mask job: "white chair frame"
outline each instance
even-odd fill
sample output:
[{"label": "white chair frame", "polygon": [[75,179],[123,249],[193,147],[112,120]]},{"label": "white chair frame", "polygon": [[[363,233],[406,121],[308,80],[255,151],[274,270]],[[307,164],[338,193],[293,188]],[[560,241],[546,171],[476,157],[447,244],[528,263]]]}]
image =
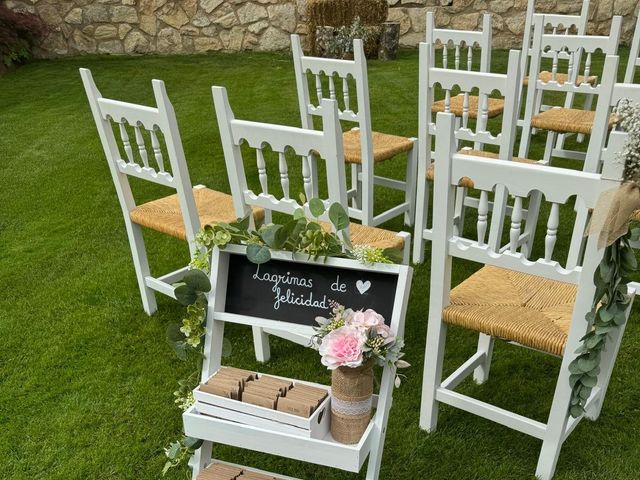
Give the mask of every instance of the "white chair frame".
[{"label": "white chair frame", "polygon": [[[241,424],[199,414],[195,406],[183,413],[185,434],[205,440],[192,459],[193,479],[197,478],[198,473],[211,462],[213,442],[229,445],[358,473],[368,456],[366,480],[378,480],[396,373],[395,366],[386,365],[383,370],[378,396],[374,394],[374,406],[376,410],[367,429],[358,443],[353,445],[340,444],[330,438],[314,439]],[[223,252],[216,248],[213,254],[211,280],[213,287],[209,296],[203,363],[201,378],[203,382],[221,367],[225,322],[250,325],[255,329],[275,331],[287,331],[293,329],[299,334],[308,338],[316,332],[312,328],[268,319],[225,313],[226,278],[230,254],[245,254],[245,247],[229,246]],[[367,266],[355,260],[333,258],[314,260],[292,259],[291,255],[284,252],[273,252],[272,257],[277,260],[314,265],[325,265],[364,271],[384,272],[398,276],[398,281],[390,327],[400,337],[404,336],[404,327],[413,270],[405,265],[378,264]]]},{"label": "white chair frame", "polygon": [[[434,67],[434,44],[421,43],[419,47],[419,145],[417,187],[417,199],[413,254],[413,261],[420,264],[424,258],[424,242],[432,238],[432,229],[428,228],[429,204],[429,183],[425,178],[432,161],[432,136],[436,134],[436,126],[432,119],[431,107],[433,103],[436,83],[445,91],[445,113],[451,97],[450,90],[458,86],[464,96],[463,118],[456,118],[455,138],[457,142],[464,140],[474,142],[474,149],[479,145],[491,144],[499,147],[499,160],[511,161],[517,131],[513,126],[517,122],[520,69],[520,52],[513,50],[509,53],[508,74],[499,74],[446,69]],[[487,121],[487,98],[495,91],[500,92],[505,100],[501,132],[494,136],[486,129]],[[477,200],[467,197],[465,188],[459,186],[456,209],[456,230],[462,230],[465,204],[478,208]],[[468,114],[469,92],[477,90],[479,95],[477,122],[474,131],[468,126]],[[498,211],[505,211],[507,199],[502,189],[498,189],[491,209],[499,205]],[[498,251],[501,238],[501,226],[496,226],[489,241],[490,247]],[[436,177],[440,169],[436,166]]]},{"label": "white chair frame", "polygon": [[[590,0],[583,0],[581,10],[579,15],[545,14],[545,28],[551,28],[551,34],[558,34],[557,32],[562,29],[565,32],[561,35],[570,35],[571,29],[575,27],[576,35],[587,35],[587,28]],[[521,58],[523,80],[528,74],[529,64],[533,51],[534,17],[538,15],[535,11],[535,0],[528,0],[527,10],[525,18],[525,27],[523,37],[523,48],[528,53]],[[552,58],[554,61],[561,60],[569,61],[569,55],[565,52],[558,52],[557,60],[551,52],[547,53],[543,51],[542,58]],[[572,91],[565,96],[564,108],[572,108],[575,95]],[[551,106],[542,104],[542,94],[537,99],[536,111],[542,111],[552,107]],[[563,134],[558,137],[557,148],[562,149],[567,135]],[[590,110],[593,97],[588,95],[585,101],[585,108]],[[579,65],[582,58],[579,53],[574,60]],[[578,70],[576,69],[571,80],[574,82],[578,75]],[[578,134],[578,141],[582,142],[584,137],[582,134]],[[518,124],[521,128],[524,124],[524,120],[519,120]]]},{"label": "white chair frame", "polygon": [[[415,187],[414,176],[416,171],[417,151],[415,138],[410,138],[414,143],[414,148],[407,153],[407,167],[404,181],[375,175],[374,148],[372,133],[367,66],[363,43],[361,39],[355,39],[353,43],[354,60],[345,60],[305,56],[302,49],[299,36],[294,34],[291,39],[299,107],[303,129],[314,129],[313,117],[319,115],[321,100],[326,98],[322,83],[322,77],[327,76],[329,85],[329,98],[337,101],[334,76],[338,76],[342,81],[343,99],[343,110],[338,104],[339,120],[358,124],[355,128],[360,130],[362,164],[351,164],[351,189],[347,192],[352,201],[352,206],[348,209],[350,217],[360,220],[363,225],[376,226],[404,213],[404,223],[409,226],[413,223],[415,200]],[[374,185],[405,191],[404,202],[374,216]],[[355,81],[357,101],[357,113],[350,107],[349,76]],[[311,100],[307,78],[307,74],[312,74],[315,78],[317,105]],[[317,168],[315,157],[311,157],[311,173],[315,188],[317,189]]]},{"label": "white chair frame", "polygon": [[[539,99],[545,91],[551,91],[575,94],[598,95],[603,87],[601,83],[595,86],[585,83],[577,86],[575,81],[561,84],[556,81],[558,64],[557,60],[563,52],[569,56],[568,65],[568,78],[577,78],[581,66],[579,60],[584,52],[587,56],[583,75],[586,79],[590,74],[592,54],[600,49],[607,56],[617,54],[622,20],[620,16],[613,17],[610,35],[606,36],[580,35],[556,35],[544,33],[544,27],[547,22],[547,15],[536,15],[534,19],[534,36],[531,59],[529,85],[527,90],[524,123],[520,145],[519,156],[524,157],[528,155],[532,132],[531,120],[538,112]],[[543,160],[548,163],[553,156],[583,161],[587,158],[585,153],[568,150],[554,147],[558,134],[549,130]],[[544,82],[538,78],[544,52],[554,54],[554,62],[552,72],[552,79],[548,82]]]},{"label": "white chair frame", "polygon": [[635,75],[636,68],[640,66],[640,11],[638,17],[635,28],[634,35],[630,47],[629,57],[627,65],[624,79],[624,83],[631,84],[629,83],[634,83]]},{"label": "white chair frame", "polygon": [[[175,189],[177,193],[185,227],[190,254],[195,252],[195,237],[200,228],[200,223],[174,109],[168,98],[164,83],[160,80],[151,80],[157,107],[150,107],[104,98],[95,85],[90,70],[81,68],[80,73],[108,164],[123,214],[144,310],[149,316],[157,310],[155,295],[156,291],[175,298],[173,283],[179,281],[188,270],[188,266],[158,277],[151,275],[141,227],[131,221],[130,212],[137,208],[128,180],[130,176]],[[171,171],[166,171],[157,131],[162,133],[168,154]],[[125,159],[121,154],[112,126],[115,122],[118,126]],[[145,143],[143,130],[147,131],[152,143],[153,158],[149,155]],[[134,129],[136,146],[132,146],[126,126]],[[156,167],[151,164],[155,159]]]},{"label": "white chair frame", "polygon": [[[601,362],[602,371],[586,405],[586,415],[570,419],[569,412],[571,394],[569,365],[576,357],[575,352],[591,325],[584,318],[591,308],[595,292],[593,276],[604,252],[597,249],[597,235],[589,235],[583,267],[566,269],[552,259],[559,224],[558,219],[559,206],[567,203],[571,196],[577,195],[590,207],[594,207],[600,193],[620,185],[624,167],[613,154],[623,146],[626,135],[618,132],[614,133],[606,156],[603,174],[510,162],[501,162],[457,154],[453,115],[440,113],[438,117],[436,159],[440,166],[435,182],[435,197],[441,214],[435,217],[432,244],[431,283],[420,427],[431,432],[436,429],[439,403],[448,404],[542,440],[543,444],[535,474],[542,480],[550,480],[553,476],[562,444],[584,416],[593,420],[599,416],[615,360],[619,349],[624,327],[612,334]],[[449,303],[452,261],[454,257],[544,277],[577,285],[577,295],[567,342],[548,420],[545,424],[461,394],[453,390],[473,372],[476,382],[483,383],[488,377],[493,347],[493,338],[481,333],[477,352],[444,381],[442,375],[447,326],[442,320],[442,313]],[[522,200],[533,190],[541,190],[552,206],[547,227],[544,258],[529,262],[517,249],[520,227]],[[484,241],[486,234],[486,197],[495,185],[504,185],[511,195],[517,196],[511,217],[510,248],[498,254],[488,249]],[[477,226],[477,240],[459,237],[454,232],[455,193],[458,179],[464,176],[473,178],[476,189],[481,190],[481,202],[484,206],[480,211]]]}]

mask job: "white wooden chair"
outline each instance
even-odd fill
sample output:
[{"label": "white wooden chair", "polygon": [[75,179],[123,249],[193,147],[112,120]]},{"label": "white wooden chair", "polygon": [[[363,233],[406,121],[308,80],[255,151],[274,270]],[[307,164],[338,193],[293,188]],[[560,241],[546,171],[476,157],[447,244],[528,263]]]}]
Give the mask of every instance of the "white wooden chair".
[{"label": "white wooden chair", "polygon": [[[363,225],[377,226],[403,213],[405,225],[412,225],[414,215],[416,158],[415,138],[409,138],[372,131],[367,68],[362,39],[356,39],[353,43],[354,60],[342,60],[305,56],[298,35],[292,35],[291,39],[299,105],[303,128],[314,129],[313,117],[319,115],[319,108],[322,98],[328,98],[339,101],[339,117],[341,121],[358,124],[356,128],[351,129],[343,134],[344,155],[345,162],[351,165],[351,180],[352,186],[348,193],[353,205],[349,210],[350,217],[360,220]],[[404,202],[374,216],[374,185],[405,191]],[[407,166],[404,181],[375,175],[374,168],[377,163],[392,159],[400,154],[407,154]],[[308,74],[315,76],[315,84],[317,103],[312,100],[309,91]],[[349,86],[349,77],[355,83],[357,111],[353,109],[353,99],[350,95]],[[311,158],[311,174],[313,179],[317,179],[316,160]],[[341,94],[337,93],[335,76],[341,84]]]},{"label": "white wooden chair", "polygon": [[[81,68],[80,73],[120,203],[132,253],[135,270],[145,312],[150,315],[157,310],[155,295],[156,291],[175,298],[173,283],[179,281],[186,272],[188,266],[158,277],[151,275],[141,227],[146,227],[187,241],[191,255],[195,250],[195,236],[202,225],[218,221],[229,222],[236,219],[231,196],[199,185],[192,189],[174,109],[167,96],[164,83],[160,80],[152,80],[157,107],[150,107],[104,98],[98,90],[88,69]],[[129,177],[134,177],[168,187],[175,190],[175,194],[136,206],[129,182]],[[264,210],[255,210],[254,219],[260,221],[264,215]],[[120,146],[113,129],[119,129]],[[130,134],[134,134],[135,146],[131,144]],[[150,142],[151,153],[147,150]],[[168,157],[166,161],[163,147]]]},{"label": "white wooden chair", "polygon": [[[474,71],[474,50],[479,50],[479,63],[477,71],[487,73],[491,72],[492,34],[491,14],[483,14],[482,29],[478,31],[436,28],[434,12],[427,12],[426,23],[426,43],[434,48],[442,47],[442,69]],[[504,99],[489,98],[485,116],[478,116],[481,111],[477,95],[468,95],[469,105],[467,111],[469,118],[476,120],[479,124],[478,129],[484,129],[489,119],[499,116],[504,110]],[[465,94],[460,94],[449,98],[448,111],[459,117],[463,116]],[[445,99],[432,102],[431,110],[434,114],[445,111]],[[479,149],[481,145],[475,144],[474,148]],[[435,52],[432,63],[435,67]]]},{"label": "white wooden chair", "polygon": [[[532,129],[548,130],[547,142],[543,159],[547,162],[554,156],[584,161],[585,157],[584,153],[554,147],[558,134],[591,134],[595,113],[591,110],[563,107],[555,107],[541,112],[537,110],[539,97],[546,91],[574,94],[598,95],[603,86],[592,80],[591,69],[591,55],[599,50],[606,55],[617,55],[622,17],[617,16],[613,19],[609,36],[558,35],[544,33],[547,15],[534,17],[535,28],[531,58],[530,77],[538,79],[528,84],[524,121],[520,147],[519,156],[524,157],[528,156]],[[547,75],[541,76],[541,61],[545,52],[554,55],[552,71]],[[566,77],[558,77],[558,60],[563,51],[568,57]],[[579,59],[583,53],[587,53],[583,71],[579,76],[575,77],[576,71],[581,69]],[[575,81],[565,81],[566,78],[576,78]]]},{"label": "white wooden chair", "polygon": [[[311,174],[311,156],[325,160],[328,196],[322,199],[328,206],[332,203],[340,203],[347,209],[347,188],[344,168],[342,137],[336,100],[324,99],[317,111],[323,121],[323,131],[236,120],[228,102],[226,91],[223,87],[213,87],[214,104],[219,124],[236,214],[244,214],[250,207],[265,208],[269,213],[273,211],[290,214],[300,207],[308,209],[308,200],[316,197],[315,182]],[[356,245],[368,245],[381,248],[395,248],[403,250],[405,263],[409,263],[410,234],[406,232],[397,232],[369,226],[351,223],[349,228],[352,243]],[[302,182],[307,202],[302,204],[297,200],[298,195],[289,195],[289,170],[285,150],[288,145],[302,161]],[[260,192],[256,192],[247,185],[246,166],[239,143],[244,139],[256,154],[255,170],[260,181]],[[268,173],[264,157],[263,146],[266,142],[278,156],[278,174],[280,181],[280,192],[270,192],[268,186]]]},{"label": "white wooden chair", "polygon": [[[212,463],[225,463],[212,459],[212,448],[214,443],[232,446],[356,473],[360,471],[367,460],[365,479],[378,480],[392,399],[396,369],[393,365],[384,365],[378,392],[373,399],[375,411],[367,428],[359,442],[352,445],[342,444],[335,441],[330,434],[323,438],[314,438],[288,432],[277,431],[267,426],[258,427],[198,413],[197,404],[188,409],[183,415],[184,430],[186,435],[205,440],[192,459],[193,480],[197,478],[202,469]],[[230,246],[222,251],[215,248],[212,263],[211,282],[214,287],[209,298],[203,362],[201,377],[203,383],[221,367],[225,323],[233,323],[247,325],[262,329],[283,331],[302,326],[302,336],[310,336],[316,332],[311,327],[265,318],[232,314],[225,312],[226,284],[231,256],[244,254],[244,247]],[[287,252],[274,252],[273,257],[276,261],[307,264],[310,268],[337,267],[360,271],[365,275],[373,271],[397,276],[398,280],[390,321],[390,328],[398,337],[403,337],[405,317],[411,285],[412,269],[405,265],[387,265],[379,264],[368,266],[354,260],[334,258],[314,260],[293,259]],[[295,135],[288,138],[298,138],[298,145],[313,143],[310,135],[306,142],[303,135]],[[257,133],[248,123],[241,131],[251,137],[250,131]],[[285,480],[295,479],[271,473],[269,477]],[[310,384],[316,388],[328,389],[324,385]],[[322,104],[332,107],[327,99]]]},{"label": "white wooden chair", "polygon": [[[590,0],[583,0],[579,15],[553,14],[545,14],[545,32],[550,34],[573,35],[571,34],[586,35]],[[535,12],[535,0],[528,0],[523,37],[523,50],[528,53],[522,57],[523,86],[528,86],[529,80],[529,64],[533,51],[534,17],[541,14]],[[557,59],[552,52],[542,52],[542,58],[549,58],[553,61],[568,61],[570,57],[566,51],[557,52]],[[571,108],[574,102],[575,96],[573,92],[569,92],[565,97],[564,107]],[[542,105],[542,94],[537,99],[536,111],[548,110],[551,105]],[[567,73],[559,72],[557,76],[558,81],[566,82],[568,78]],[[550,71],[541,71],[538,78],[542,80],[550,78]],[[592,96],[587,96],[584,106],[587,110],[591,109]],[[561,134],[557,142],[557,148],[563,148],[565,135]],[[588,76],[586,81],[593,84],[597,82],[597,76]],[[581,58],[579,51],[574,57],[574,63],[580,64]],[[575,82],[578,76],[578,69],[574,69],[572,81]],[[578,134],[578,140],[582,142],[584,134]],[[523,126],[525,120],[519,120],[518,125]]]},{"label": "white wooden chair", "polygon": [[[435,182],[435,208],[441,213],[435,217],[432,242],[431,284],[420,427],[431,432],[436,429],[439,403],[445,403],[540,439],[543,443],[536,473],[541,480],[549,480],[553,476],[562,443],[575,428],[582,417],[575,419],[569,417],[570,398],[569,367],[582,338],[591,327],[584,317],[591,309],[595,291],[593,276],[604,252],[597,249],[597,235],[589,236],[582,268],[565,269],[555,258],[554,248],[560,227],[559,211],[574,195],[579,197],[592,209],[601,192],[620,185],[624,166],[614,157],[625,141],[626,134],[613,132],[603,174],[593,173],[513,162],[498,162],[457,153],[452,114],[438,114],[436,160],[440,167]],[[549,417],[546,424],[456,392],[455,388],[473,372],[477,383],[486,382],[489,373],[494,337],[563,358]],[[521,229],[523,199],[533,190],[541,190],[551,207],[544,244],[544,258],[531,261],[516,251]],[[510,226],[510,247],[498,254],[486,245],[488,207],[486,198],[496,185],[503,185],[515,199]],[[455,191],[460,178],[473,178],[475,188],[481,191],[476,238],[468,238],[454,234]],[[456,325],[480,332],[478,351],[446,379],[442,380],[447,325]],[[602,370],[586,404],[586,417],[596,419],[599,415],[624,328],[620,328],[608,341],[601,363]],[[453,258],[481,263],[486,265],[455,288],[450,288]]]},{"label": "white wooden chair", "polygon": [[[417,263],[424,261],[424,242],[431,239],[432,229],[428,228],[429,204],[429,184],[438,174],[440,167],[433,163],[431,150],[432,138],[436,132],[436,125],[432,118],[435,91],[437,84],[445,93],[443,112],[456,113],[456,142],[465,141],[474,142],[474,150],[464,149],[460,152],[501,160],[537,163],[523,158],[513,158],[513,149],[517,131],[513,126],[517,120],[518,110],[520,51],[510,51],[507,74],[499,74],[446,69],[434,67],[434,44],[421,43],[419,49],[419,145],[416,213],[413,254],[413,260]],[[462,230],[464,211],[464,204],[478,208],[477,199],[466,196],[466,190],[473,187],[473,182],[469,179],[463,179],[460,184],[456,208],[456,230]],[[504,110],[501,131],[495,135],[486,129],[490,100],[499,101]],[[451,108],[452,90],[457,88],[462,92],[457,97],[462,99],[461,117]],[[488,245],[497,250],[501,239],[501,228],[496,226]],[[499,211],[506,207],[506,199],[499,189],[494,200],[494,205],[500,205]],[[476,145],[496,145],[499,149],[498,153],[476,150]],[[474,127],[469,121],[473,109],[478,120]],[[497,91],[503,99],[489,99],[489,95]],[[474,92],[478,94],[475,105],[470,101]]]},{"label": "white wooden chair", "polygon": [[639,12],[634,34],[630,48],[629,57],[627,65],[624,79],[624,83],[631,84],[629,83],[634,83],[636,70],[637,67],[640,66],[640,12]]}]

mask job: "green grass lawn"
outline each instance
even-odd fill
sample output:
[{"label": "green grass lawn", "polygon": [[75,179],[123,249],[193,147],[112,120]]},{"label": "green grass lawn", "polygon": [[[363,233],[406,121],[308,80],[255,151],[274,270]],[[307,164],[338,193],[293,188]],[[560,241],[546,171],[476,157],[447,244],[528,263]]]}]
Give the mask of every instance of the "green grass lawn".
[{"label": "green grass lawn", "polygon": [[[0,479],[159,479],[164,460],[163,447],[178,436],[183,425],[172,396],[177,381],[196,368],[196,360],[185,364],[177,359],[164,339],[167,325],[180,319],[184,309],[171,299],[158,295],[159,311],[149,319],[142,309],[120,209],[77,69],[88,66],[104,96],[153,105],[151,78],[162,78],[176,109],[192,181],[227,192],[229,188],[210,95],[210,85],[226,85],[237,118],[300,125],[292,63],[288,54],[250,54],[130,58],[87,57],[35,62],[0,78],[0,338]],[[381,472],[381,479],[462,479],[495,480],[532,478],[542,442],[450,407],[442,407],[438,432],[429,435],[419,429],[418,422],[430,275],[428,262],[416,268],[406,324],[406,359],[413,364],[401,389],[395,392]],[[634,379],[640,348],[639,315],[632,314],[602,415],[597,423],[582,422],[566,443],[558,463],[557,480],[636,479],[640,474],[640,383]],[[559,360],[498,342],[490,382],[480,387],[467,380],[460,390],[545,422],[559,366]],[[369,64],[373,127],[378,130],[408,136],[417,136],[417,51],[403,51],[396,62]],[[317,353],[275,338],[272,342],[272,360],[266,365],[255,364],[249,328],[235,327],[226,329],[233,348],[228,364],[327,383],[331,375],[321,366]],[[219,458],[305,479],[352,479],[365,477],[218,445],[213,452]],[[146,238],[154,274],[168,271],[189,261],[185,245],[150,231]],[[448,373],[476,350],[476,334],[451,328],[445,369]],[[167,193],[154,186],[135,184],[140,201]],[[479,266],[457,262],[453,282],[460,282]],[[400,175],[405,161],[391,161],[379,167],[382,174]],[[557,248],[566,252],[572,212],[562,212],[565,233]],[[380,189],[379,206],[387,208],[401,196]],[[494,52],[494,71],[505,70],[506,51]],[[531,157],[540,158],[545,138],[536,136]],[[404,228],[399,218],[384,226],[398,230]],[[186,478],[183,471],[170,473],[167,478]],[[292,182],[292,193],[302,189]]]}]

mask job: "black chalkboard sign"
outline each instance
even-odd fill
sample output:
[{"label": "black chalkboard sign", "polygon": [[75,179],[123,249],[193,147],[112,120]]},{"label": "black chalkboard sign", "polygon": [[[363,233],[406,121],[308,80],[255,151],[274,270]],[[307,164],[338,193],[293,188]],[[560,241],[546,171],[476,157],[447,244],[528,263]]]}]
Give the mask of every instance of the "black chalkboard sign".
[{"label": "black chalkboard sign", "polygon": [[328,316],[331,309],[330,302],[334,301],[354,310],[371,308],[383,316],[386,323],[390,326],[398,281],[398,274],[368,270],[357,270],[333,266],[278,260],[273,259],[261,265],[252,264],[243,254],[230,254],[226,294],[225,312],[230,313],[311,326],[316,326],[315,316]]}]

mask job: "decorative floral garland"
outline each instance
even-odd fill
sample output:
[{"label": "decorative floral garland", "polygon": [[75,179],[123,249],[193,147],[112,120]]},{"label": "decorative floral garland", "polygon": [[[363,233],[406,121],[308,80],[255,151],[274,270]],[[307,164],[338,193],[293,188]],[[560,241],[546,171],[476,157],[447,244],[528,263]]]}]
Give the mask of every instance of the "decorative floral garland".
[{"label": "decorative floral garland", "polygon": [[[603,258],[594,275],[596,292],[591,311],[587,314],[586,320],[593,328],[581,339],[582,343],[576,352],[579,356],[570,363],[570,384],[572,391],[569,412],[572,417],[576,418],[584,414],[586,403],[593,389],[597,384],[602,353],[605,349],[609,334],[624,325],[626,321],[626,313],[631,300],[627,292],[627,283],[631,280],[630,275],[637,270],[637,259],[629,241],[637,241],[640,237],[640,229],[636,228],[616,240],[610,245],[606,247]],[[628,135],[624,148],[618,155],[625,161],[624,182],[640,183],[640,106],[627,99],[622,99],[615,110],[620,119],[619,124]]]},{"label": "decorative floral garland", "polygon": [[[232,223],[218,223],[205,226],[196,237],[196,251],[190,263],[190,269],[179,284],[174,285],[177,300],[186,307],[186,313],[180,324],[172,324],[167,331],[167,340],[180,360],[186,361],[190,356],[202,357],[203,351],[203,341],[206,329],[207,296],[211,289],[209,278],[211,254],[215,246],[223,250],[228,244],[241,244],[247,247],[247,258],[257,265],[271,260],[271,250],[283,250],[307,255],[311,259],[338,257],[355,259],[365,264],[401,262],[402,252],[395,249],[382,249],[362,245],[352,246],[348,234],[349,216],[340,204],[332,204],[327,211],[324,203],[318,199],[310,199],[309,209],[315,220],[306,219],[304,210],[300,208],[283,224],[266,224],[255,230],[250,229],[250,216]],[[202,441],[184,435],[179,439],[173,442],[164,450],[167,460],[163,469],[163,475],[172,468],[187,464],[192,455],[201,446]],[[184,412],[195,403],[192,392],[201,377],[198,369],[187,378],[179,381],[179,387],[174,393],[175,403]],[[327,212],[336,232],[327,232],[316,220]],[[230,353],[230,343],[225,338],[223,348],[223,357]]]}]

